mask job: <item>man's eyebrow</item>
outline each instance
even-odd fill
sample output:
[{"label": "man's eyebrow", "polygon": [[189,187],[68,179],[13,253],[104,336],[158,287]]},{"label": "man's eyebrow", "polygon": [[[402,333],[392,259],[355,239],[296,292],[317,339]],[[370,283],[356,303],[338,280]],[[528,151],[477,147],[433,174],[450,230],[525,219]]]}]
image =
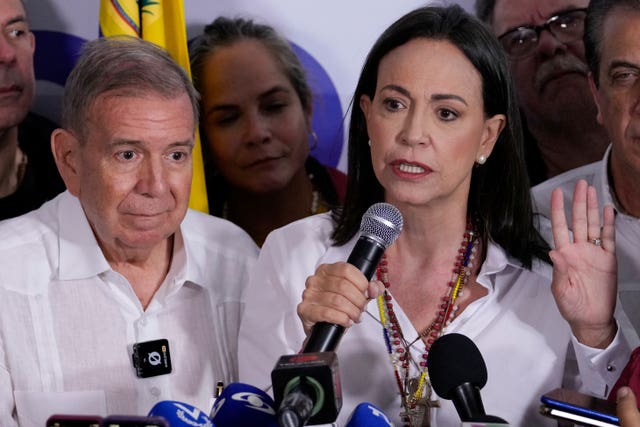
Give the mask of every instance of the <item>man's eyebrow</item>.
[{"label": "man's eyebrow", "polygon": [[24,23],[28,24],[28,22],[25,15],[18,15],[9,19],[4,25],[7,26],[15,24],[24,22]]},{"label": "man's eyebrow", "polygon": [[609,65],[608,69],[611,70],[615,68],[621,67],[637,69],[640,69],[640,65],[636,63],[631,62],[624,60],[613,60]]}]

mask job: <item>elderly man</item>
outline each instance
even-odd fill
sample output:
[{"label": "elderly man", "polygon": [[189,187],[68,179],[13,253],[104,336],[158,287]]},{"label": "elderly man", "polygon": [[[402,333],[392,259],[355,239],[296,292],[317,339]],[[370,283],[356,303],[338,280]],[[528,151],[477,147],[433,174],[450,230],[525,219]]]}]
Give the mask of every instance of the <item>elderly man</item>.
[{"label": "elderly man", "polygon": [[[622,330],[633,347],[639,346],[640,318],[640,201],[640,3],[636,0],[592,0],[587,15],[585,34],[585,45],[588,62],[591,70],[590,84],[598,110],[597,119],[607,130],[611,143],[601,161],[579,168],[556,177],[536,187],[532,191],[537,208],[542,214],[541,229],[548,232],[550,211],[549,200],[551,191],[557,187],[564,189],[565,197],[569,197],[574,184],[581,179],[585,179],[598,190],[600,204],[612,204],[616,212],[616,246],[618,266],[618,301],[616,317]],[[590,236],[594,243],[599,243],[600,236]]]},{"label": "elderly man", "polygon": [[521,110],[529,132],[527,136],[526,159],[531,181],[535,184],[566,171],[601,159],[607,144],[606,132],[596,120],[596,108],[590,95],[587,77],[588,69],[584,58],[583,25],[589,0],[476,0],[476,13],[480,19],[488,23],[501,42],[509,58]]},{"label": "elderly man", "polygon": [[35,45],[34,35],[30,30],[23,5],[20,0],[0,0],[0,219],[4,219],[22,214],[38,207],[45,201],[51,199],[64,190],[64,185],[56,168],[49,146],[50,134],[56,128],[51,122],[33,113],[28,112],[33,100],[35,84],[33,65],[33,57]]},{"label": "elderly man", "polygon": [[161,49],[136,38],[89,41],[67,82],[63,104],[63,128],[53,132],[51,144],[59,170],[68,190],[37,210],[0,224],[0,424],[41,427],[51,413],[115,414],[146,414],[157,401],[171,399],[185,402],[206,410],[217,382],[237,379],[236,342],[242,305],[241,293],[257,251],[250,237],[230,222],[187,210],[192,173],[192,151],[198,116],[197,95],[184,71]]}]

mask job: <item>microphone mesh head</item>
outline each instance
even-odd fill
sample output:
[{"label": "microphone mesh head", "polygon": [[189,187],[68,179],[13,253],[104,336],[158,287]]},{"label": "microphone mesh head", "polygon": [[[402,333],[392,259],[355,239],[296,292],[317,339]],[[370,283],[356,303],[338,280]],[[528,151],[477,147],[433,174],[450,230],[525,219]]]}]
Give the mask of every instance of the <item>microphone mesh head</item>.
[{"label": "microphone mesh head", "polygon": [[370,206],[363,216],[361,222],[360,231],[362,234],[373,238],[380,243],[386,248],[390,246],[397,238],[401,233],[403,225],[403,219],[399,210],[393,205],[386,203],[377,203]]},{"label": "microphone mesh head", "polygon": [[469,383],[481,389],[487,382],[487,369],[481,353],[473,341],[464,335],[455,333],[440,336],[432,345],[428,354],[427,365],[432,387],[439,396],[445,399],[451,399],[453,391],[459,386],[465,383]]}]

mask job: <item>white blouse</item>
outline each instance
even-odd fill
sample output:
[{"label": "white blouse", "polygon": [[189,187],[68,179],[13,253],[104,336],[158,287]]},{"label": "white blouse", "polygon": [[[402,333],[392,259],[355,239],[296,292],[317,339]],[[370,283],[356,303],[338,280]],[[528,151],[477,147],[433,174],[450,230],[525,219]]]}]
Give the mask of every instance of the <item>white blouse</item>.
[{"label": "white blouse", "polygon": [[[537,261],[532,271],[527,270],[495,244],[489,243],[485,262],[481,267],[477,281],[488,290],[487,295],[469,305],[446,329],[446,333],[455,332],[463,334],[472,339],[481,351],[488,369],[488,382],[481,392],[486,413],[501,417],[514,426],[555,425],[554,421],[539,414],[539,399],[542,394],[562,384],[565,373],[565,357],[572,338],[568,325],[557,310],[550,288],[551,267]],[[300,301],[306,278],[313,273],[319,264],[346,260],[358,237],[342,247],[331,246],[330,236],[333,226],[329,214],[323,214],[298,221],[273,232],[266,240],[246,291],[246,307],[240,329],[239,348],[240,380],[266,389],[270,384],[270,374],[280,355],[296,353],[301,349],[305,336],[295,308]],[[376,303],[372,301],[359,323],[349,328],[340,343],[337,351],[344,404],[336,424],[343,426],[356,405],[364,401],[372,403],[382,409],[396,425],[400,425],[400,400],[390,359],[385,346]],[[589,349],[575,342],[580,366],[583,371],[584,389],[603,396],[607,387],[613,385],[619,373],[614,367],[623,367],[630,353],[628,345],[619,335],[607,350]],[[460,420],[451,402],[439,398],[441,407],[432,411],[432,426],[460,427]],[[398,303],[394,301],[394,310],[408,341],[416,339],[418,334]],[[422,350],[421,346],[413,346],[414,358],[418,358]]]}]

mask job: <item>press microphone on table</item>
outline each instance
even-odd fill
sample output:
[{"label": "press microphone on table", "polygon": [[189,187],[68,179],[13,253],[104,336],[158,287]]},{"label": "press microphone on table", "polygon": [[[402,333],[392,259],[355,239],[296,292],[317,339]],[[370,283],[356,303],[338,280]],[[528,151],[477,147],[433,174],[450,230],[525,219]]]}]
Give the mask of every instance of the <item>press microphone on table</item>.
[{"label": "press microphone on table", "polygon": [[381,410],[371,403],[365,402],[359,404],[352,413],[345,426],[346,427],[393,427],[393,425],[385,414]]},{"label": "press microphone on table", "polygon": [[276,419],[273,399],[266,393],[262,390],[251,385],[240,383],[231,383],[225,387],[220,395],[216,400],[211,412],[210,416],[213,422],[216,427],[276,427],[277,423]]},{"label": "press microphone on table", "polygon": [[171,427],[214,427],[213,423],[205,412],[189,404],[177,401],[160,401],[153,406],[148,415],[150,417],[161,417],[167,420]]},{"label": "press microphone on table", "polygon": [[[342,405],[337,365],[337,359],[334,352],[345,330],[342,326],[325,322],[315,324],[301,354],[282,356],[271,373],[275,400],[278,407],[278,420],[281,427],[299,427],[311,423],[318,424],[334,422]],[[359,269],[367,279],[371,279],[384,252],[400,235],[403,225],[402,215],[397,208],[387,203],[377,203],[369,207],[362,218],[359,237],[347,261]]]},{"label": "press microphone on table", "polygon": [[481,398],[480,391],[487,381],[487,369],[481,353],[473,341],[464,335],[455,333],[440,336],[431,346],[427,361],[427,367],[432,386],[437,395],[445,399],[452,400],[462,422],[488,422],[494,425],[508,425],[506,421],[498,417],[486,414]]}]

